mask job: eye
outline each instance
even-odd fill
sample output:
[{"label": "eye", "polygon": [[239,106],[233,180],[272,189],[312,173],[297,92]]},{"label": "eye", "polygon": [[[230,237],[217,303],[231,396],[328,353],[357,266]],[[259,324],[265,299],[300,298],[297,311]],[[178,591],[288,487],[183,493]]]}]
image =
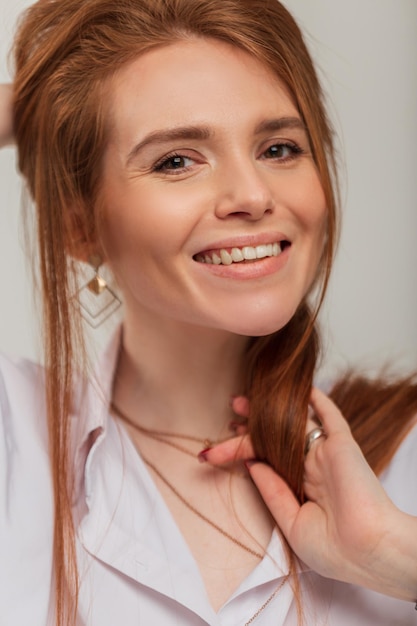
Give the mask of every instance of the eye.
[{"label": "eye", "polygon": [[268,147],[263,154],[263,158],[275,160],[281,162],[286,162],[294,159],[305,151],[296,144],[289,142],[284,143],[276,143]]},{"label": "eye", "polygon": [[180,172],[190,167],[194,164],[194,160],[191,158],[183,155],[177,154],[170,154],[172,155],[165,156],[154,165],[153,169],[158,172],[171,171],[173,172],[178,171]]}]

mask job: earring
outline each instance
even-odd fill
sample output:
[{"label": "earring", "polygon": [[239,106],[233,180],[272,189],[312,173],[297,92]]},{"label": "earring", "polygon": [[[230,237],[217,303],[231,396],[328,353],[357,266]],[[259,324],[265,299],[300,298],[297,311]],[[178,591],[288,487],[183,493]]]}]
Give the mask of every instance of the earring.
[{"label": "earring", "polygon": [[99,269],[102,263],[100,256],[93,256],[89,258],[88,264],[93,268],[95,273],[93,278],[80,288],[77,294],[82,316],[92,328],[98,328],[113,313],[121,306],[121,302],[117,295],[109,286],[106,281],[99,273]]}]

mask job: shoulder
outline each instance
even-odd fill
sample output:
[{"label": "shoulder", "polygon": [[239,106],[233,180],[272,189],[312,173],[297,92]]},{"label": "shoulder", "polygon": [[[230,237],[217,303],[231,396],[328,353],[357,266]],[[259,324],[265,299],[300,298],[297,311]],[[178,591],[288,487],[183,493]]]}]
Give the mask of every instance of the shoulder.
[{"label": "shoulder", "polygon": [[10,502],[23,487],[27,491],[32,483],[41,477],[46,478],[49,474],[48,440],[44,394],[44,377],[42,367],[25,360],[12,360],[0,355],[0,497],[7,497]]},{"label": "shoulder", "polygon": [[12,360],[0,354],[0,422],[4,437],[10,442],[13,438],[26,433],[27,437],[22,438],[27,439],[29,435],[33,438],[36,432],[35,440],[46,438],[46,418],[44,384],[44,372],[42,367],[25,359]]},{"label": "shoulder", "polygon": [[398,448],[390,463],[381,475],[381,481],[388,494],[398,508],[412,515],[417,516],[417,421],[415,420],[411,429]]},{"label": "shoulder", "polygon": [[39,395],[40,387],[43,387],[44,372],[41,366],[33,362],[26,359],[12,359],[0,353],[0,399],[3,401],[6,395],[12,400],[15,393],[22,399],[22,391],[31,394],[31,391]]},{"label": "shoulder", "polygon": [[[47,612],[50,584],[52,556],[53,518],[53,494],[50,468],[44,394],[44,377],[42,367],[24,360],[12,360],[0,355],[0,552],[2,556],[0,567],[0,577],[3,581],[0,591],[0,602],[7,624],[18,624],[33,620],[33,623],[46,623],[45,616]],[[26,599],[22,606],[22,592]]]}]

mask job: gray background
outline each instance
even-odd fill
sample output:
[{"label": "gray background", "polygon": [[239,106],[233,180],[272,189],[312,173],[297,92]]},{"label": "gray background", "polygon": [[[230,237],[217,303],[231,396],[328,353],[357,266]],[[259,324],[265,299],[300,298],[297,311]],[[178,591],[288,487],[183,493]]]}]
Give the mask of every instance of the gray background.
[{"label": "gray background", "polygon": [[[342,166],[343,233],[327,303],[321,318],[326,346],[326,374],[334,375],[335,369],[351,363],[360,363],[365,369],[393,361],[398,368],[417,366],[417,276],[417,246],[415,242],[417,231],[417,0],[352,0],[343,3],[332,0],[286,0],[285,4],[294,14],[307,32],[307,40],[321,70],[336,128],[339,135]],[[31,289],[30,258],[25,260],[21,207],[21,184],[15,170],[15,154],[11,147],[0,152],[0,262],[1,299],[0,350],[13,354],[39,358],[37,321]],[[6,59],[17,15],[29,2],[22,0],[0,0],[0,81],[7,81],[10,75]]]}]

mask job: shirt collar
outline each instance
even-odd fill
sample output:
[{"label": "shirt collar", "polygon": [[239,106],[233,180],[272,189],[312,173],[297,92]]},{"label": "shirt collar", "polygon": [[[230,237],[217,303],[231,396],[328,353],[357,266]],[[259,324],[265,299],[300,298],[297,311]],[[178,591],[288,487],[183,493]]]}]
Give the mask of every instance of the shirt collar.
[{"label": "shirt collar", "polygon": [[72,452],[75,484],[75,499],[78,498],[80,489],[83,485],[85,464],[87,457],[92,445],[100,433],[106,432],[113,385],[114,374],[117,364],[122,337],[122,326],[119,325],[113,334],[107,346],[97,361],[93,374],[88,380],[78,380],[74,393],[71,427]]},{"label": "shirt collar", "polygon": [[[74,505],[84,491],[85,467],[87,458],[92,446],[100,434],[105,436],[108,427],[109,411],[112,395],[114,375],[119,355],[122,338],[123,328],[120,324],[113,334],[107,346],[98,360],[93,375],[86,383],[79,385],[76,391],[75,404],[76,409],[73,413],[72,436],[74,454],[75,482],[75,494]],[[274,530],[268,552],[275,555],[275,561],[264,559],[262,564],[263,576],[267,581],[272,574],[271,569],[276,573],[277,559],[279,554],[278,562],[286,564],[286,559],[278,533]],[[300,573],[310,571],[310,568],[298,560],[297,568]],[[283,567],[282,575],[287,573],[286,566]],[[245,584],[251,581],[249,577]],[[243,587],[238,592],[245,591]]]}]

